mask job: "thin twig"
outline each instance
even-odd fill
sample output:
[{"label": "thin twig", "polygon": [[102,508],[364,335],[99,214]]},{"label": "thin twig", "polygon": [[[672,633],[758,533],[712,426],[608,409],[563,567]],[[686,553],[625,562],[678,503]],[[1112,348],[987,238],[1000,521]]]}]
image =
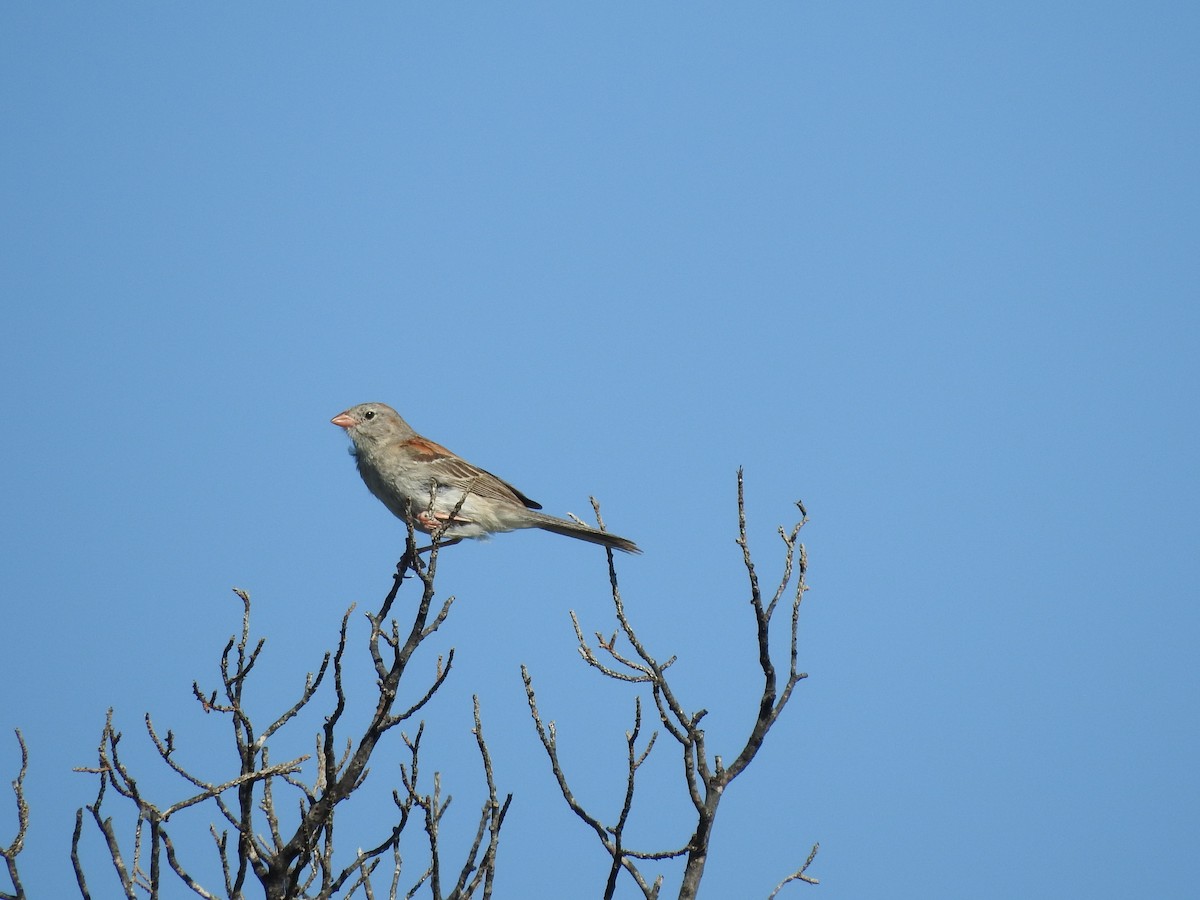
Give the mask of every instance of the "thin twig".
[{"label": "thin twig", "polygon": [[[748,538],[743,471],[737,471],[737,540],[749,584],[751,609],[754,616],[758,662],[763,676],[762,689],[756,699],[757,715],[744,745],[728,768],[719,754],[710,757],[702,724],[707,710],[688,711],[665,675],[675,656],[660,664],[639,637],[628,616],[618,583],[613,552],[608,553],[609,581],[618,630],[610,637],[595,631],[596,647],[613,661],[602,660],[587,639],[575,613],[570,613],[580,655],[586,664],[607,677],[629,684],[648,684],[661,724],[682,749],[683,772],[687,790],[697,815],[696,828],[682,850],[645,854],[625,848],[623,835],[632,806],[636,772],[654,745],[655,734],[639,756],[635,745],[641,725],[641,706],[638,698],[633,729],[627,733],[627,775],[624,802],[616,824],[606,829],[597,817],[584,809],[571,791],[558,756],[554,723],[542,723],[528,670],[521,668],[532,719],[566,803],[597,834],[612,859],[604,896],[612,896],[620,866],[632,872],[646,896],[657,896],[663,877],[648,886],[632,866],[632,859],[669,858],[686,853],[688,858],[679,897],[695,898],[707,859],[709,842],[719,802],[730,782],[750,764],[788,702],[797,683],[807,676],[798,670],[798,610],[807,586],[804,580],[807,568],[807,551],[798,539],[801,528],[807,523],[807,513],[802,503],[796,503],[802,518],[789,530],[779,529],[785,552],[780,579],[770,599],[764,600]],[[781,688],[770,650],[771,624],[777,607],[798,571],[792,606],[788,675]],[[815,856],[815,852],[792,879],[809,880],[804,871]],[[598,502],[591,501],[600,529],[604,528]],[[631,655],[622,648],[625,643],[634,651]]]},{"label": "thin twig", "polygon": [[799,869],[784,878],[768,896],[767,900],[773,900],[783,887],[788,883],[795,881],[801,881],[815,885],[820,883],[818,879],[813,878],[805,874],[807,870],[815,859],[819,849],[819,843],[815,843],[812,848],[806,860]]},{"label": "thin twig", "polygon": [[25,896],[17,865],[17,856],[22,852],[29,827],[29,809],[24,793],[24,783],[28,768],[29,757],[27,747],[20,729],[16,729],[15,732],[20,751],[21,761],[18,775],[11,783],[14,794],[17,813],[18,826],[16,835],[8,847],[0,847],[0,858],[4,859],[13,888],[13,893],[0,892],[0,900],[24,900]]}]

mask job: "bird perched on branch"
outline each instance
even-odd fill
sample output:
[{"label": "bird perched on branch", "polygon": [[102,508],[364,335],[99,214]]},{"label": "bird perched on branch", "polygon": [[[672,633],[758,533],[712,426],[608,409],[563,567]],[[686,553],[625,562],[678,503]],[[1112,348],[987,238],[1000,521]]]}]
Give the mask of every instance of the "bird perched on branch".
[{"label": "bird perched on branch", "polygon": [[444,527],[443,535],[454,543],[464,538],[481,538],[493,533],[533,527],[631,553],[641,552],[632,541],[585,525],[539,512],[541,506],[501,479],[461,459],[446,448],[419,435],[393,408],[381,403],[358,404],[332,418],[332,423],[345,429],[352,443],[358,470],[369,490],[395,515],[425,533]]}]

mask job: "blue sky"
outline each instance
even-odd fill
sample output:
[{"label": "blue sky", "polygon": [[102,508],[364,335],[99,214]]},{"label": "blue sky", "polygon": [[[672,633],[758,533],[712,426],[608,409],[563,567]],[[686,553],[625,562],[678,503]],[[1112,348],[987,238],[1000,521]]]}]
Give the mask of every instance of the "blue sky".
[{"label": "blue sky", "polygon": [[[806,680],[753,767],[729,789],[717,826],[704,897],[764,897],[820,840],[819,888],[789,885],[783,897],[1189,897],[1198,827],[1195,561],[1200,220],[1196,165],[1200,16],[1190,4],[631,4],[84,5],[15,2],[0,8],[3,353],[0,587],[9,684],[0,701],[0,774],[16,775],[15,726],[30,743],[33,827],[22,863],[31,894],[67,897],[72,816],[95,793],[70,767],[89,764],[109,705],[132,753],[144,753],[143,713],[186,737],[197,764],[231,759],[225,726],[192,708],[191,681],[214,687],[218,652],[240,621],[233,585],[252,592],[256,632],[268,638],[258,697],[263,717],[294,696],[352,601],[367,609],[387,591],[404,530],[363,488],[330,417],[357,401],[388,401],[422,432],[507,479],[560,516],[600,497],[610,528],[639,542],[646,555],[618,561],[628,610],[656,653],[678,656],[678,689],[689,706],[710,708],[710,742],[732,754],[753,714],[755,648],[735,537],[734,472],[745,466],[752,539],[762,568],[773,566],[774,530],[805,500],[811,568],[800,643]],[[549,534],[523,532],[446,551],[438,586],[459,599],[432,650],[456,648],[458,669],[424,717],[462,827],[470,829],[481,783],[469,733],[471,692],[479,692],[500,787],[517,795],[500,851],[499,897],[600,896],[606,865],[595,839],[558,798],[524,705],[517,666],[528,664],[578,790],[603,813],[615,809],[632,696],[586,671],[575,654],[568,609],[590,630],[611,630],[602,552]],[[689,830],[672,750],[663,744],[630,827],[632,843],[682,842]],[[398,744],[371,774],[379,790],[397,784]],[[144,778],[167,798],[183,791],[144,761]],[[93,887],[111,894],[92,833]]]}]

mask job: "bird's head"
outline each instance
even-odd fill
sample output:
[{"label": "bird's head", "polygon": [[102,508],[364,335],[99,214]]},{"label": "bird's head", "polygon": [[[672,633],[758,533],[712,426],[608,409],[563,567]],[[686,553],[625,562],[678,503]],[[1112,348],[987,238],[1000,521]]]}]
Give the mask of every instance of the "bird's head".
[{"label": "bird's head", "polygon": [[357,448],[362,449],[398,439],[402,440],[412,436],[414,432],[395,410],[385,404],[376,402],[356,405],[335,416],[330,422],[344,429]]}]

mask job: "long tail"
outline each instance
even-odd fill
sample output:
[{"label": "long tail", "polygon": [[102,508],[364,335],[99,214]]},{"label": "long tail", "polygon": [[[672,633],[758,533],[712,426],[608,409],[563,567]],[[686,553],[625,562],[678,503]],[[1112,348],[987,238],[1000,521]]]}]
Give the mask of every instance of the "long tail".
[{"label": "long tail", "polygon": [[617,535],[545,514],[536,513],[536,527],[558,534],[586,541],[629,553],[638,554],[642,552],[632,541]]}]

